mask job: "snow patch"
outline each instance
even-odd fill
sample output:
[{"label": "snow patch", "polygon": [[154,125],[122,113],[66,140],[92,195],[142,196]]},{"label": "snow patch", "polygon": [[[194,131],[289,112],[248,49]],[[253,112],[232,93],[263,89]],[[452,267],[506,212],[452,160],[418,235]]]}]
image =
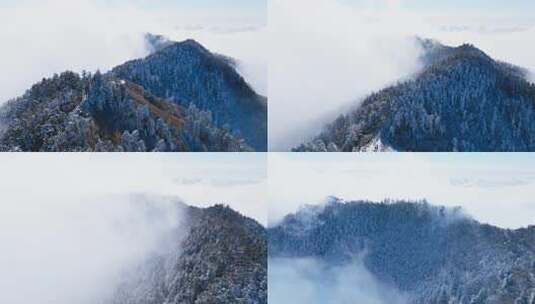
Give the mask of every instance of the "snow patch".
[{"label": "snow patch", "polygon": [[362,147],[356,151],[354,152],[398,152],[390,146],[383,143],[380,137],[376,135],[376,137],[372,139],[372,141],[366,145]]}]

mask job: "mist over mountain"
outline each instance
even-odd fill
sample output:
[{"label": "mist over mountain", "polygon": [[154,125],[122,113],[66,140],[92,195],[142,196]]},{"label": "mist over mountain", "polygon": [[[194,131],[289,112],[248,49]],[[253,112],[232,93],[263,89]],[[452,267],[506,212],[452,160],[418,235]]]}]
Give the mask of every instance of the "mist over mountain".
[{"label": "mist over mountain", "polygon": [[314,139],[294,149],[296,151],[446,151],[535,151],[535,85],[529,81],[528,70],[495,60],[473,45],[466,44],[456,47],[445,46],[435,41],[417,39],[425,53],[420,58],[424,68],[410,79],[400,82],[370,95],[357,105],[349,113],[341,115],[331,123]]},{"label": "mist over mountain", "polygon": [[267,244],[265,228],[257,222],[223,205],[202,208],[189,206],[174,198],[145,195],[109,195],[89,197],[79,193],[75,196],[49,196],[41,191],[39,196],[20,194],[18,198],[4,196],[8,203],[0,205],[0,217],[5,228],[0,237],[2,254],[0,260],[2,271],[0,278],[0,302],[16,304],[35,302],[50,304],[82,303],[87,304],[149,304],[240,303],[267,304]]},{"label": "mist over mountain", "polygon": [[0,150],[7,151],[218,151],[242,151],[265,150],[267,143],[267,106],[265,98],[255,93],[234,68],[232,59],[212,53],[193,40],[175,43],[161,36],[146,35],[146,41],[153,53],[146,58],[126,63],[105,74],[98,72],[94,74],[65,72],[36,84],[21,97],[14,99],[3,105],[0,110]]},{"label": "mist over mountain", "polygon": [[[296,213],[286,216],[281,223],[268,229],[269,259],[284,259],[290,265],[306,259],[313,259],[316,264],[310,264],[306,274],[307,282],[312,281],[315,286],[321,286],[332,294],[340,294],[340,288],[348,293],[374,296],[374,303],[393,303],[392,296],[398,303],[448,303],[452,304],[485,303],[535,303],[535,226],[515,230],[504,229],[480,223],[465,215],[460,208],[448,208],[430,205],[426,202],[390,201],[375,203],[365,201],[345,202],[333,198],[327,205],[305,207]],[[313,278],[314,265],[329,269],[340,269],[353,274],[355,284],[347,286],[342,279],[340,284],[327,285]],[[283,270],[295,274],[295,266]],[[374,292],[377,288],[386,292]],[[337,303],[353,303],[341,300]],[[312,292],[305,288],[302,292]]]},{"label": "mist over mountain", "polygon": [[243,216],[228,207],[218,205],[204,209],[193,207],[186,207],[184,214],[186,223],[180,228],[187,227],[187,232],[184,237],[184,231],[177,231],[178,238],[171,238],[172,242],[148,258],[136,268],[125,272],[122,280],[108,304],[202,303],[229,303],[258,304],[267,303],[267,245],[265,228],[253,220]]},{"label": "mist over mountain", "polygon": [[162,35],[158,35],[150,33],[146,33],[144,37],[144,39],[146,46],[151,54],[159,51],[173,44],[174,42],[170,40],[166,37]]}]

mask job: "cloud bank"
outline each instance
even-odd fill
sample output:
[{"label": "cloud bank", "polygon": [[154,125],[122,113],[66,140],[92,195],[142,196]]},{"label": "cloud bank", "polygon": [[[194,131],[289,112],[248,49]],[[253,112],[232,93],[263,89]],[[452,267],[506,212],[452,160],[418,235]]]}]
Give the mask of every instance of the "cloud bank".
[{"label": "cloud bank", "polygon": [[316,259],[308,258],[269,258],[268,279],[268,299],[269,303],[288,304],[351,304],[355,303],[378,304],[403,304],[408,302],[406,297],[391,287],[387,287],[376,279],[359,260],[348,265],[342,266],[330,266]]}]

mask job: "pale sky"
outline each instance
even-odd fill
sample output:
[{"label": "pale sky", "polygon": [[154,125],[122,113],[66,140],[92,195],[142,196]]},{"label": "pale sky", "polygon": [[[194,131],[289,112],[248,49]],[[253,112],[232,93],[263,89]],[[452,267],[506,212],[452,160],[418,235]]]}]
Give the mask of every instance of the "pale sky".
[{"label": "pale sky", "polygon": [[278,222],[284,215],[294,212],[303,204],[320,204],[329,196],[335,196],[347,201],[356,200],[381,201],[388,198],[397,199],[427,199],[431,204],[450,206],[460,206],[477,220],[502,227],[517,228],[535,224],[535,155],[517,153],[491,154],[454,154],[396,153],[356,154],[272,153],[268,159],[269,189],[269,223]]},{"label": "pale sky", "polygon": [[463,11],[497,13],[517,13],[528,14],[530,10],[535,10],[535,2],[528,0],[512,0],[508,1],[496,0],[473,0],[469,1],[459,0],[441,0],[437,1],[419,0],[337,0],[344,4],[367,8],[385,9],[386,8],[400,8],[422,12],[446,13],[457,12]]},{"label": "pale sky", "polygon": [[[265,14],[267,2],[266,0],[198,0],[194,1],[186,0],[94,0],[93,2],[106,6],[125,6],[123,5],[136,6],[148,10],[169,9],[180,11],[199,12],[206,11],[220,12],[222,13],[231,11],[239,13],[244,16],[249,15],[255,15],[262,18],[265,18]],[[15,6],[30,3],[35,3],[37,0],[3,0],[1,5],[8,6]],[[78,0],[74,0],[73,2],[80,1]]]},{"label": "pale sky", "polygon": [[113,197],[126,197],[130,195],[176,198],[189,205],[207,207],[216,204],[225,204],[245,215],[254,218],[262,224],[266,224],[266,155],[261,153],[205,153],[141,154],[46,154],[0,154],[0,161],[3,165],[0,174],[0,192],[3,208],[15,209],[24,205],[38,205],[46,208],[47,201],[57,200],[61,201],[78,200],[91,201]]}]

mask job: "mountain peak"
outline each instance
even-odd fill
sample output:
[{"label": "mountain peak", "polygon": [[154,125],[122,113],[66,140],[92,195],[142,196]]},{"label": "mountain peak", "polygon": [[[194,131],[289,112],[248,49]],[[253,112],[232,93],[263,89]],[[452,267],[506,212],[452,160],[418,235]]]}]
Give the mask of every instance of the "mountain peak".
[{"label": "mountain peak", "polygon": [[478,48],[474,45],[469,43],[465,43],[454,49],[456,50],[461,54],[475,56],[480,58],[484,58],[490,61],[493,61],[491,57],[486,54],[485,52]]},{"label": "mountain peak", "polygon": [[[199,42],[191,38],[180,41],[174,41],[167,37],[162,35],[150,33],[146,33],[144,36],[145,43],[150,53],[148,57],[159,56],[183,56],[187,53],[193,54],[195,56],[200,55],[206,58],[212,58],[217,56],[212,53]],[[133,62],[137,62],[144,59],[137,59]]]},{"label": "mountain peak", "polygon": [[176,43],[178,44],[186,46],[191,46],[195,47],[204,48],[199,42],[194,39],[192,39],[190,38]]},{"label": "mountain peak", "polygon": [[474,45],[469,43],[464,43],[455,47],[446,46],[436,40],[421,38],[417,37],[417,42],[423,50],[423,55],[420,57],[426,67],[438,64],[447,63],[454,61],[481,60],[491,63],[493,62],[492,58]]},{"label": "mountain peak", "polygon": [[174,42],[172,45],[172,49],[181,51],[186,50],[192,51],[198,54],[203,54],[201,55],[209,56],[213,55],[210,51],[197,41],[193,39],[188,39],[178,42]]}]

